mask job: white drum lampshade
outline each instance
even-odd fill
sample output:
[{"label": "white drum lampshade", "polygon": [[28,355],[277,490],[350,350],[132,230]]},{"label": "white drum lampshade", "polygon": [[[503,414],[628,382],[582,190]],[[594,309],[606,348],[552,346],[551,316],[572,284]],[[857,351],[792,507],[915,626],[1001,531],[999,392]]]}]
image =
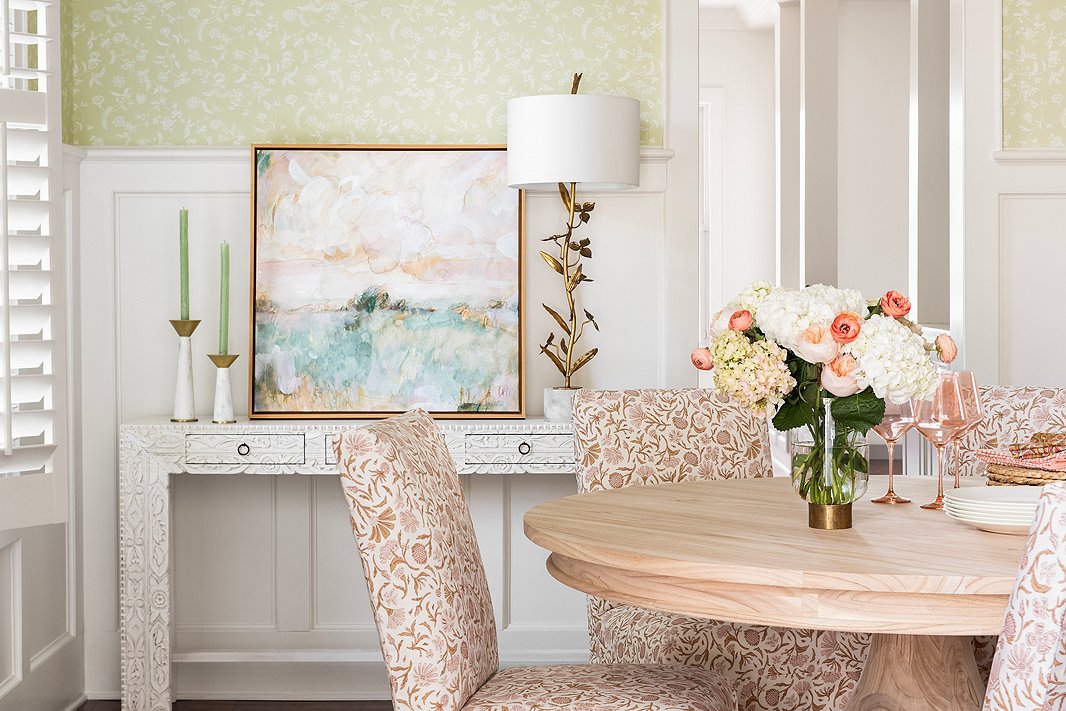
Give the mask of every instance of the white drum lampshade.
[{"label": "white drum lampshade", "polygon": [[507,101],[507,153],[509,186],[522,189],[555,189],[557,183],[580,183],[584,190],[615,190],[639,186],[639,101],[633,98],[596,95],[565,94],[520,97]]}]

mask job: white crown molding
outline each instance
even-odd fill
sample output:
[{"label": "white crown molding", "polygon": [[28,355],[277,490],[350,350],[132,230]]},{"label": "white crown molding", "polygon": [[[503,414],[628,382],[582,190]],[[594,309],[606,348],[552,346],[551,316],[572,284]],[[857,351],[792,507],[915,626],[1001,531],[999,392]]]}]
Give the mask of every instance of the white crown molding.
[{"label": "white crown molding", "polygon": [[[250,147],[155,146],[151,147],[137,146],[100,146],[78,147],[64,145],[64,156],[79,160],[86,159],[99,162],[106,161],[152,161],[193,160],[200,161],[223,160],[234,160],[247,161],[250,155]],[[673,150],[661,147],[641,147],[640,152],[640,163],[666,163],[675,155]]]},{"label": "white crown molding", "polygon": [[1011,149],[994,151],[992,157],[995,162],[1001,164],[1033,165],[1044,164],[1066,164],[1066,149]]}]

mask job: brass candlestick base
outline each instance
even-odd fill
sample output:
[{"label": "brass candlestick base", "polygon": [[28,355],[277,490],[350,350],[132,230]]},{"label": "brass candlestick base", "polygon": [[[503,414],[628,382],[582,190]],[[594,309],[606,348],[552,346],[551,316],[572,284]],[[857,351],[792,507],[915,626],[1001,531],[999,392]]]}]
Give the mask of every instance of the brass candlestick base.
[{"label": "brass candlestick base", "polygon": [[808,503],[808,523],[810,528],[829,530],[837,530],[852,528],[852,504],[825,505]]},{"label": "brass candlestick base", "polygon": [[179,337],[190,337],[201,322],[200,320],[182,319],[173,319],[169,321]]},{"label": "brass candlestick base", "polygon": [[213,415],[212,422],[218,424],[231,424],[236,422],[234,415],[229,372],[229,368],[238,357],[238,354],[208,354],[209,358],[216,367],[216,383]]},{"label": "brass candlestick base", "polygon": [[177,369],[174,411],[171,422],[197,422],[193,385],[191,337],[201,320],[181,319],[169,321],[179,338]]}]

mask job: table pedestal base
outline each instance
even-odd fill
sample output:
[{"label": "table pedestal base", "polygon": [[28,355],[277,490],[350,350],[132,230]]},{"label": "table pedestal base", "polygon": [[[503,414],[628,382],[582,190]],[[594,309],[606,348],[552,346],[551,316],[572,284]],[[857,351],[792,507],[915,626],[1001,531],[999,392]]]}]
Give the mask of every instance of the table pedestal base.
[{"label": "table pedestal base", "polygon": [[848,707],[848,711],[978,711],[984,692],[972,646],[972,637],[874,634],[867,662]]}]

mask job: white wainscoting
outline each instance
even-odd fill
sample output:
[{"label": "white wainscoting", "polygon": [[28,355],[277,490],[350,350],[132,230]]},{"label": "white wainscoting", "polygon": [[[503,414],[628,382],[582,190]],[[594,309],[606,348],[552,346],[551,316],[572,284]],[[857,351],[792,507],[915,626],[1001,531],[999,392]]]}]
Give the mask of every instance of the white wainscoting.
[{"label": "white wainscoting", "polygon": [[[83,421],[86,689],[90,698],[117,697],[119,688],[117,623],[116,450],[117,422],[165,413],[172,407],[174,338],[166,319],[177,313],[177,210],[190,209],[191,312],[203,321],[193,339],[198,410],[210,413],[210,364],[206,357],[217,333],[217,244],[224,239],[232,244],[231,348],[242,351],[234,381],[238,414],[246,409],[248,314],[243,297],[249,290],[249,157],[247,149],[127,149],[89,149],[82,165],[80,253],[83,400],[94,408]],[[387,693],[374,626],[339,487],[320,477],[186,477],[176,479],[174,491],[176,650],[175,688],[178,698],[385,698]],[[665,335],[697,327],[677,320],[694,312],[693,303],[672,304],[669,299],[692,298],[697,288],[670,270],[666,247],[666,173],[671,151],[648,149],[642,152],[642,187],[622,193],[581,194],[598,204],[588,230],[594,249],[585,303],[604,329],[590,340],[601,354],[581,372],[581,384],[596,387],[683,386],[696,384],[684,354],[667,350]],[[544,570],[545,553],[524,539],[522,513],[536,503],[576,491],[571,475],[534,475],[510,477],[464,477],[497,611],[504,664],[583,660],[587,646],[584,598],[552,580]],[[556,300],[559,285],[537,257],[541,237],[557,230],[564,217],[556,193],[529,194],[526,228],[527,405],[530,416],[539,414],[541,388],[556,382],[553,369],[536,351],[550,324],[539,302]],[[675,383],[668,373],[682,373],[691,380]]]},{"label": "white wainscoting", "polygon": [[1000,112],[1001,96],[1000,2],[976,3],[951,0],[953,101],[952,106],[951,330],[959,341],[964,367],[975,371],[981,383],[1066,387],[1066,374],[1059,361],[1066,339],[1058,309],[1062,288],[1061,264],[1066,263],[1066,250],[1061,227],[1066,219],[1066,153],[1059,151],[1002,151]]}]

